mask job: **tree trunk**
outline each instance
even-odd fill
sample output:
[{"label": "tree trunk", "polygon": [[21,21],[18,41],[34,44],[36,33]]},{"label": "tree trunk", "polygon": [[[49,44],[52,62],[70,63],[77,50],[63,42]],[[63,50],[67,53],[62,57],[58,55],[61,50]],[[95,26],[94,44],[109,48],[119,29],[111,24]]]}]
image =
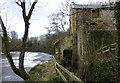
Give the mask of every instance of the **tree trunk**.
[{"label": "tree trunk", "polygon": [[24,80],[26,80],[30,77],[29,76],[25,70],[24,65],[24,59],[26,48],[26,44],[28,36],[29,28],[29,21],[30,19],[35,6],[38,0],[35,0],[32,5],[28,13],[28,15],[26,15],[26,7],[25,2],[21,2],[21,4],[17,3],[22,9],[22,14],[24,21],[25,26],[25,30],[22,41],[22,45],[21,52],[19,58],[19,70]]},{"label": "tree trunk", "polygon": [[5,27],[1,17],[0,15],[0,22],[3,32],[3,38],[2,38],[4,42],[3,42],[5,49],[5,54],[8,60],[8,62],[9,62],[12,69],[15,73],[21,77],[22,77],[19,71],[19,68],[18,70],[14,64],[12,57],[10,53],[9,44],[8,35],[7,34],[6,27]]},{"label": "tree trunk", "polygon": [[30,77],[29,76],[26,72],[24,66],[24,59],[26,47],[26,43],[28,36],[29,22],[25,22],[25,29],[24,36],[22,42],[23,42],[21,52],[19,58],[19,68],[20,72],[22,75],[24,79],[25,80],[26,80]]},{"label": "tree trunk", "polygon": [[26,7],[25,9],[26,5],[25,0],[23,2],[20,0],[17,2],[15,3],[18,4],[22,9],[22,14],[25,26],[25,30],[22,41],[22,46],[20,51],[19,62],[19,69],[17,68],[16,67],[14,64],[11,54],[10,55],[9,42],[7,32],[6,27],[5,27],[1,17],[0,15],[0,23],[2,27],[3,33],[3,39],[4,43],[3,41],[4,44],[6,56],[10,64],[13,71],[18,75],[25,80],[29,79],[29,76],[25,70],[24,65],[24,59],[26,48],[26,44],[28,36],[29,26],[29,21],[31,17],[32,13],[36,3],[37,3],[38,0],[35,0],[32,5],[28,13],[28,15],[26,15]]}]

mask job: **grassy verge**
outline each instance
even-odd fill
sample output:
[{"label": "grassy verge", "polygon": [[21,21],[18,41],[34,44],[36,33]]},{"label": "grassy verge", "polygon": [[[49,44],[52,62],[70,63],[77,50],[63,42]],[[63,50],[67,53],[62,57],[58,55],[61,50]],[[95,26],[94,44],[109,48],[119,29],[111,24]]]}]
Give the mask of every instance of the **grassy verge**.
[{"label": "grassy verge", "polygon": [[29,73],[30,77],[29,80],[28,80],[25,82],[32,81],[61,81],[60,77],[57,75],[54,65],[55,64],[51,61],[52,62],[47,62],[43,64],[40,64],[31,69],[31,71]]}]

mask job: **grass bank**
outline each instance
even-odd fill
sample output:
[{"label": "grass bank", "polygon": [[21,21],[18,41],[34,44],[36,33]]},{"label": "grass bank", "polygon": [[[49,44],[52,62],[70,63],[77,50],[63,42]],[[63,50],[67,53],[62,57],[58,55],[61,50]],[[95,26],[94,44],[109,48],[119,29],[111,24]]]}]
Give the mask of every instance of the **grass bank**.
[{"label": "grass bank", "polygon": [[36,81],[40,82],[45,81],[50,81],[54,82],[57,81],[61,81],[60,76],[58,76],[58,74],[56,72],[54,64],[51,60],[50,62],[47,62],[43,64],[39,64],[37,65],[33,68],[31,70],[29,73],[30,77],[29,80],[28,80],[25,82]]}]

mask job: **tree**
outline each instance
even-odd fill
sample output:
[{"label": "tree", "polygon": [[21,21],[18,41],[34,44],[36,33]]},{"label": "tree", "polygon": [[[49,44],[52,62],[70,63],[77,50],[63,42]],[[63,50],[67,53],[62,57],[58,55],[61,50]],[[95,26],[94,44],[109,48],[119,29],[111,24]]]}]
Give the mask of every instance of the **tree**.
[{"label": "tree", "polygon": [[35,0],[32,4],[29,11],[28,10],[28,15],[26,11],[27,11],[26,8],[26,4],[25,0],[18,0],[17,2],[16,0],[16,4],[22,9],[22,14],[24,22],[25,28],[24,34],[22,40],[22,44],[19,57],[19,68],[17,68],[14,64],[12,57],[10,53],[9,43],[7,31],[5,26],[0,15],[0,22],[3,32],[3,41],[5,42],[3,42],[5,49],[5,53],[9,63],[10,63],[12,69],[15,73],[16,74],[18,75],[25,80],[27,80],[29,77],[28,73],[25,71],[24,64],[24,59],[26,48],[26,44],[28,36],[29,24],[30,24],[29,20],[30,21],[32,13],[36,4],[38,0]]},{"label": "tree", "polygon": [[22,40],[18,38],[18,36],[17,32],[13,31],[10,31],[9,37],[10,47],[10,51],[19,51],[20,49],[21,41]]},{"label": "tree", "polygon": [[17,32],[13,31],[11,31],[10,34],[11,39],[14,39],[12,40],[17,39],[18,39],[18,35]]},{"label": "tree", "polygon": [[41,48],[40,41],[38,38],[39,37],[30,37],[32,38],[28,38],[27,43],[27,47],[26,45],[27,51],[32,51],[36,52],[40,51],[40,46]]},{"label": "tree", "polygon": [[72,0],[63,0],[65,1],[61,2],[59,9],[59,11],[63,16],[64,14],[64,18],[66,18],[66,22],[68,25],[70,30],[70,27],[68,23],[71,23],[70,16],[73,14],[70,13],[71,9],[72,2],[73,3],[75,3],[70,1]]},{"label": "tree", "polygon": [[65,16],[62,12],[57,12],[59,13],[54,13],[48,16],[48,18],[49,18],[51,22],[50,23],[50,27],[46,27],[46,30],[47,28],[49,32],[56,32],[65,31],[65,27],[64,26],[66,25],[66,21]]},{"label": "tree", "polygon": [[[116,1],[115,8],[116,20],[116,24],[118,37],[117,43],[118,45],[117,50],[118,48],[117,52],[118,62],[118,72],[120,78],[120,76],[120,1],[118,1],[117,3]],[[120,79],[119,77],[119,81]]]},{"label": "tree", "polygon": [[65,1],[61,2],[59,9],[60,12],[64,13],[65,16],[70,16],[71,1],[69,0],[63,0]]},{"label": "tree", "polygon": [[65,29],[69,27],[65,26],[68,25],[68,18],[70,22],[69,15],[70,17],[70,10],[71,4],[70,0],[66,0],[63,2],[61,2],[60,6],[57,13],[53,13],[47,17],[50,19],[50,27],[46,27],[46,28],[48,31],[48,33],[54,32],[58,32],[56,33],[60,32],[64,32],[67,30]]}]

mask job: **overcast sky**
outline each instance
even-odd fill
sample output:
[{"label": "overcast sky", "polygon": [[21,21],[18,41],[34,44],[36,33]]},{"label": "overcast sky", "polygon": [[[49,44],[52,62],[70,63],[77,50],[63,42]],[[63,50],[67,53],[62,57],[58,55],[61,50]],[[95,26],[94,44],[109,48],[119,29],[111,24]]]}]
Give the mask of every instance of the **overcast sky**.
[{"label": "overcast sky", "polygon": [[[29,37],[33,37],[42,35],[47,33],[47,29],[46,31],[45,27],[50,25],[49,24],[48,18],[47,16],[53,13],[57,12],[59,5],[60,7],[60,2],[65,1],[63,0],[38,0],[39,2],[37,4],[35,9],[34,9],[32,17],[31,17],[29,33]],[[15,4],[15,1],[14,3],[15,0],[0,0],[0,9],[1,7],[0,11],[1,9],[0,13],[4,22],[7,27],[8,30],[10,31],[14,30],[18,33],[19,37],[22,37],[24,30],[24,25],[21,13],[21,10],[19,6]],[[74,3],[84,4],[96,2],[105,2],[110,0],[70,0],[72,1],[76,2]],[[35,0],[30,0],[33,1]]]}]

